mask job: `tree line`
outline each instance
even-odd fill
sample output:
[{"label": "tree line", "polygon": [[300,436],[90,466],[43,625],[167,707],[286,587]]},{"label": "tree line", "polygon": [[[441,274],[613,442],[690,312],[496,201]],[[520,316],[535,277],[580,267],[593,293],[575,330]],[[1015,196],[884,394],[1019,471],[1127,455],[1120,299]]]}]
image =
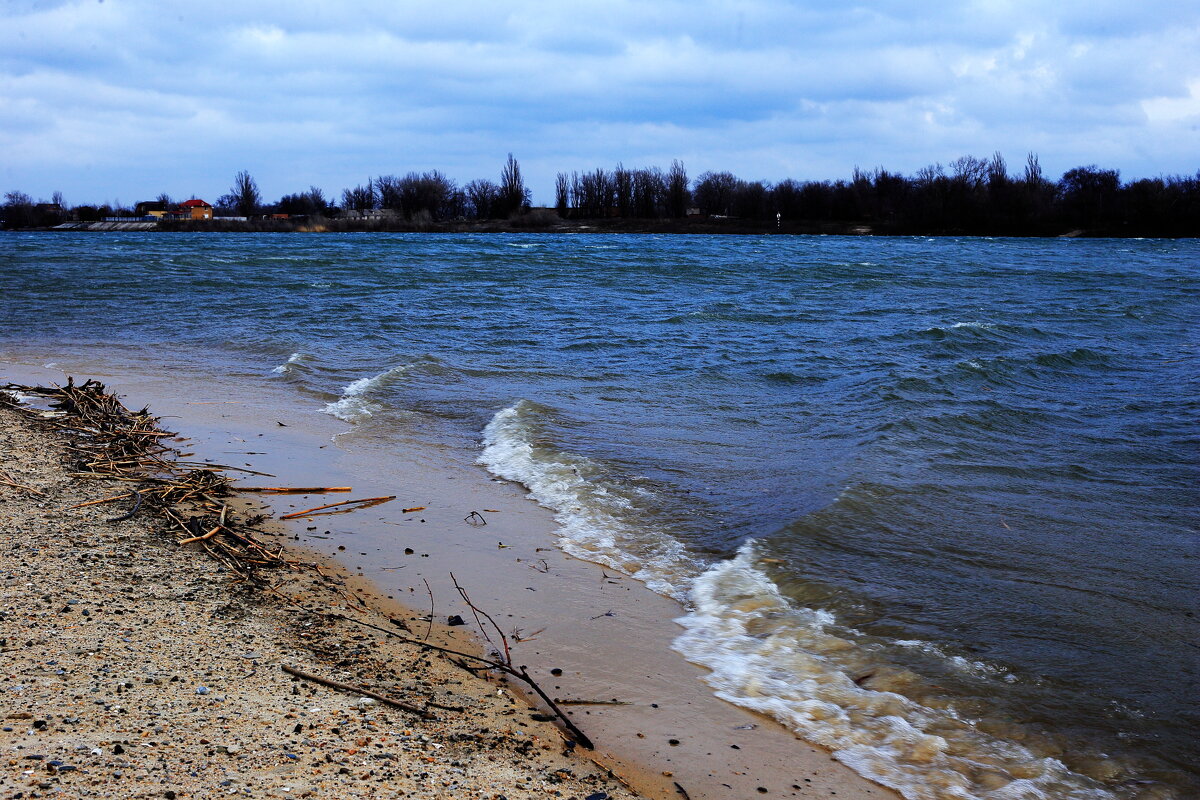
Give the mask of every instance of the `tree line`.
[{"label": "tree line", "polygon": [[1121,235],[1200,236],[1200,171],[1192,176],[1169,176],[1121,182],[1118,171],[1090,165],[1073,168],[1054,181],[1045,175],[1036,154],[1029,154],[1021,172],[1012,175],[1003,156],[997,152],[989,160],[966,155],[945,166],[935,163],[908,177],[879,167],[872,171],[855,169],[849,180],[823,181],[783,180],[777,183],[744,180],[729,172],[705,172],[689,183],[683,165],[676,160],[669,170],[617,168],[557,174],[555,197],[558,214],[565,217],[669,218],[689,214],[745,220],[857,224],[869,226],[873,232],[895,234],[1057,235],[1075,230]]},{"label": "tree line", "polygon": [[[864,226],[879,234],[1056,235],[1076,230],[1103,235],[1200,236],[1200,176],[1168,176],[1121,182],[1119,171],[1090,165],[1072,168],[1055,181],[1044,174],[1037,156],[1030,153],[1019,173],[1011,171],[1000,152],[987,159],[966,155],[947,164],[933,164],[908,176],[879,167],[868,172],[856,168],[849,179],[819,181],[787,179],[775,183],[744,180],[729,172],[704,172],[691,181],[682,161],[675,160],[668,169],[615,167],[556,174],[554,209],[562,220],[683,220],[690,217],[739,220],[764,227],[794,225]],[[229,191],[214,203],[219,216],[288,215],[292,217],[380,216],[425,223],[453,220],[519,220],[529,212],[530,195],[517,160],[510,153],[497,181],[477,179],[460,186],[438,170],[377,176],[343,191],[340,198],[329,198],[316,186],[267,204],[249,171],[238,172]],[[78,206],[68,212],[57,195],[53,202],[37,204],[21,192],[9,192],[1,209],[6,227],[45,226],[68,216],[84,221],[122,215],[120,208]],[[170,203],[170,197],[159,195],[159,202]]]}]

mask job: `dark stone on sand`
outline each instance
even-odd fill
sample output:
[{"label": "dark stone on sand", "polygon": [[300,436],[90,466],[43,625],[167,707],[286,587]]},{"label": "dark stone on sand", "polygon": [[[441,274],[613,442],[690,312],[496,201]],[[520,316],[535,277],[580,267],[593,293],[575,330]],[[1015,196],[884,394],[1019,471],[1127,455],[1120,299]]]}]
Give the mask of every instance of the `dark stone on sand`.
[{"label": "dark stone on sand", "polygon": [[452,615],[448,617],[447,625],[452,626],[461,626],[465,625],[465,623],[461,616],[457,615]]}]

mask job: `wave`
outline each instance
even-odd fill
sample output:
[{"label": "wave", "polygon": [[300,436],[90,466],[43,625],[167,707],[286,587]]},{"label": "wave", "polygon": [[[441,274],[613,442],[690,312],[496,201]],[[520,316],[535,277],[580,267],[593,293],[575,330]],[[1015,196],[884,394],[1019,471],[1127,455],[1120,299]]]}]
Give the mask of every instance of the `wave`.
[{"label": "wave", "polygon": [[900,330],[873,336],[857,336],[850,343],[876,346],[881,343],[918,344],[936,345],[954,352],[990,345],[1008,344],[1012,345],[1045,339],[1049,335],[1044,331],[1028,325],[983,322],[979,321],[965,321],[944,325],[936,325],[920,329]]},{"label": "wave", "polygon": [[572,556],[603,564],[638,579],[655,591],[685,601],[689,580],[703,569],[676,538],[646,527],[645,514],[656,500],[649,492],[612,477],[605,465],[584,456],[556,449],[543,432],[553,413],[552,409],[524,400],[497,413],[483,431],[484,448],[478,460],[495,475],[525,485],[531,498],[554,512],[561,531],[560,546]]},{"label": "wave", "polygon": [[836,758],[862,775],[899,791],[907,800],[1116,800],[1099,781],[1074,771],[1051,754],[1033,750],[1020,731],[1012,737],[993,732],[995,720],[970,718],[928,678],[903,667],[894,650],[918,650],[945,669],[972,679],[1003,684],[1016,680],[1005,668],[949,652],[935,644],[909,639],[889,642],[841,625],[831,610],[804,607],[786,597],[762,567],[755,542],[745,543],[733,559],[711,564],[688,552],[682,543],[653,524],[654,508],[663,500],[619,477],[611,465],[557,447],[550,433],[557,421],[551,408],[524,400],[495,414],[484,431],[480,462],[497,476],[524,484],[531,498],[554,512],[561,532],[560,546],[571,555],[616,569],[685,604],[689,612],[676,621],[684,630],[672,646],[689,660],[710,670],[705,679],[721,699],[775,718],[804,739],[829,748]]},{"label": "wave", "polygon": [[293,352],[286,362],[274,368],[272,372],[276,374],[287,375],[291,373],[297,365],[302,364],[308,357],[305,353],[299,352]]},{"label": "wave", "polygon": [[[830,748],[834,757],[866,777],[897,790],[908,800],[1105,800],[1116,797],[1094,780],[1073,772],[1056,758],[1039,756],[1020,744],[988,734],[948,703],[942,708],[925,707],[896,690],[920,678],[899,667],[879,665],[879,658],[855,631],[839,626],[830,611],[793,606],[758,564],[755,543],[748,542],[734,559],[715,565],[694,581],[690,594],[693,611],[676,621],[686,630],[674,643],[675,649],[691,661],[712,671],[704,679],[723,700],[773,717],[809,741]],[[996,668],[963,660],[958,668],[979,674]],[[909,640],[904,646],[922,646]]]},{"label": "wave", "polygon": [[326,405],[322,411],[350,423],[358,423],[372,416],[383,408],[381,404],[372,399],[373,395],[407,373],[410,365],[403,365],[382,372],[372,377],[355,380],[344,388],[339,399]]}]

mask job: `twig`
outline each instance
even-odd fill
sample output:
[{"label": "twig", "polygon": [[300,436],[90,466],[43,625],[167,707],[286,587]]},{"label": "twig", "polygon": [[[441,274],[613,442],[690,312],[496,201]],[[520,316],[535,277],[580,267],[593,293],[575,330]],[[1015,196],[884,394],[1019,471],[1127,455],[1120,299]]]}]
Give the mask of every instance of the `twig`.
[{"label": "twig", "polygon": [[0,470],[0,483],[8,486],[30,492],[45,497],[45,493],[35,488],[17,483],[10,474],[5,471]]},{"label": "twig", "polygon": [[594,743],[583,733],[553,699],[547,695],[527,672],[525,667],[514,668],[511,664],[410,638],[383,627],[334,612],[326,612],[327,616],[343,620],[381,632],[388,636],[413,645],[477,662],[489,668],[503,672],[525,683],[541,698],[576,739],[580,745],[589,750],[595,750]]},{"label": "twig", "polygon": [[[302,511],[298,511],[283,515],[279,519],[284,520],[307,516],[311,516],[340,513],[370,507],[394,500],[397,496],[386,496],[337,502],[326,504]],[[355,508],[338,511],[323,511],[328,509],[352,504]]]},{"label": "twig", "polygon": [[397,700],[367,689],[313,675],[287,665],[281,665],[282,670],[291,675],[336,689],[362,695],[415,714],[427,719],[435,718],[428,710]]},{"label": "twig", "polygon": [[503,648],[503,659],[505,664],[511,666],[512,662],[510,649],[507,637],[491,616],[474,605],[464,588],[460,586],[452,572],[450,576],[456,589],[473,614],[481,633],[492,647],[496,647],[480,619],[480,615],[487,619],[500,638]]},{"label": "twig", "polygon": [[314,494],[352,491],[352,487],[347,486],[329,487],[248,487],[238,486],[236,491],[243,492],[268,493],[291,494]]},{"label": "twig", "polygon": [[677,782],[673,782],[673,784],[678,793],[686,800],[691,800],[690,796],[686,790]]},{"label": "twig", "polygon": [[433,620],[435,611],[434,596],[428,580],[423,578],[423,581],[430,599],[431,607],[430,613],[428,619],[427,629],[424,637],[424,641],[427,641],[431,633]]}]

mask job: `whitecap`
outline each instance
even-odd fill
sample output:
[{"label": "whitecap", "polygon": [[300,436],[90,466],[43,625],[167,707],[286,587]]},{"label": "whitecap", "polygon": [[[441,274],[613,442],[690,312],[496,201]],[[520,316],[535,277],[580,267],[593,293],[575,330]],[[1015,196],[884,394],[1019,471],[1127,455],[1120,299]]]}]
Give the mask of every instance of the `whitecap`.
[{"label": "whitecap", "polygon": [[[685,629],[672,646],[689,660],[712,671],[704,679],[721,699],[775,718],[808,741],[830,748],[834,757],[866,777],[897,790],[907,800],[1116,800],[1095,781],[1073,772],[1054,758],[1040,757],[1018,743],[990,736],[950,710],[931,709],[881,685],[861,686],[852,677],[864,664],[865,651],[857,644],[858,632],[838,625],[833,615],[824,610],[794,606],[759,567],[755,543],[747,542],[735,558],[715,565],[694,581],[691,593],[692,611],[676,621]],[[923,642],[905,641],[903,646],[933,647]]]},{"label": "whitecap", "polygon": [[306,354],[299,352],[293,352],[286,362],[276,367],[272,371],[277,374],[288,374],[294,365],[302,363],[306,358]]},{"label": "whitecap", "polygon": [[369,378],[360,378],[347,385],[342,391],[338,400],[325,405],[323,412],[352,423],[361,422],[379,412],[384,407],[372,395],[393,381],[403,376],[409,368],[405,365],[393,368]]},{"label": "whitecap", "polygon": [[497,413],[485,428],[483,436],[484,449],[478,460],[495,475],[525,485],[532,499],[555,512],[560,529],[560,547],[575,557],[599,563],[641,580],[654,591],[683,600],[691,577],[702,568],[677,539],[638,523],[644,518],[638,512],[654,501],[643,491],[608,478],[604,466],[589,458],[539,442],[539,428],[547,410],[524,400]]}]

